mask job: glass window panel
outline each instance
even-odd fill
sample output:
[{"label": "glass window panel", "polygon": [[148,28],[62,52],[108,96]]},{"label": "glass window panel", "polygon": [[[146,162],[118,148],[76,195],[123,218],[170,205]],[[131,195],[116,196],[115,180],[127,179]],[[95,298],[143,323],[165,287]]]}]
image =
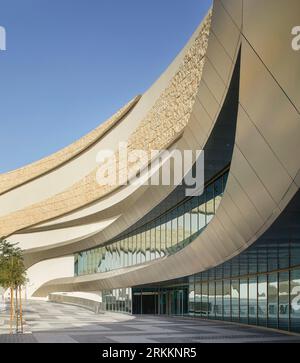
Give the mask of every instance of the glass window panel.
[{"label": "glass window panel", "polygon": [[114,242],[111,246],[111,268],[110,268],[111,270],[115,269],[115,245]]},{"label": "glass window panel", "polygon": [[159,219],[157,222],[156,229],[155,244],[156,254],[156,258],[160,258],[162,256],[161,253],[161,227]]},{"label": "glass window panel", "polygon": [[209,270],[208,273],[208,279],[211,280],[215,280],[216,278],[216,270],[217,269],[213,268]]},{"label": "glass window panel", "polygon": [[295,237],[294,236],[291,242],[291,266],[299,266],[300,264],[300,226],[299,229],[299,238]]},{"label": "glass window panel", "polygon": [[202,292],[201,285],[201,279],[200,275],[196,275],[195,280],[195,315],[197,316],[201,316],[201,296]]},{"label": "glass window panel", "polygon": [[231,305],[232,319],[233,321],[238,322],[239,320],[239,310],[240,292],[240,285],[239,280],[233,280],[231,284],[231,301],[232,307]]},{"label": "glass window panel", "polygon": [[184,218],[183,213],[184,215],[184,210],[183,206],[180,206],[178,209],[178,241],[181,242],[184,240]]},{"label": "glass window panel", "polygon": [[187,202],[186,204],[185,202],[185,207],[184,224],[184,239],[186,239],[190,237],[191,235],[191,218],[190,209],[191,207],[189,202]]},{"label": "glass window panel", "polygon": [[213,186],[211,185],[207,187],[206,192],[206,201],[207,199],[206,206],[206,213],[207,223],[209,223],[212,219],[215,213],[214,198],[214,193]]},{"label": "glass window panel", "polygon": [[125,258],[124,262],[124,266],[126,266],[127,268],[129,261],[129,239],[127,236],[124,241],[125,242],[124,245]]},{"label": "glass window panel", "polygon": [[291,285],[290,290],[291,290],[290,294],[291,308],[291,330],[295,332],[300,333],[300,270],[294,270],[292,271],[291,272]]},{"label": "glass window panel", "polygon": [[258,270],[257,263],[258,254],[257,253],[257,249],[255,248],[248,250],[248,256],[249,270],[249,274],[256,274]]},{"label": "glass window panel", "polygon": [[224,281],[220,280],[216,282],[216,305],[215,309],[216,313],[216,318],[222,320],[223,318],[223,282]]},{"label": "glass window panel", "polygon": [[135,265],[137,264],[137,237],[135,233],[132,237],[132,245],[133,253],[132,264]]},{"label": "glass window panel", "polygon": [[269,272],[273,271],[278,270],[278,247],[276,243],[272,243],[272,241],[269,241],[268,246],[268,270]]},{"label": "glass window panel", "polygon": [[289,248],[289,240],[281,240],[278,244],[279,265],[279,269],[284,269],[289,268],[290,261],[289,260],[290,249]]},{"label": "glass window panel", "polygon": [[103,258],[103,252],[102,254],[103,249],[101,246],[99,249],[99,253],[98,268],[98,272],[102,272]]},{"label": "glass window panel", "polygon": [[90,274],[91,272],[91,251],[87,251],[87,274]]},{"label": "glass window panel", "polygon": [[[146,261],[151,261],[151,230],[149,229],[145,232],[146,236]],[[150,228],[150,226],[147,227]]]},{"label": "glass window panel", "polygon": [[104,271],[107,272],[109,267],[108,263],[109,259],[109,246],[105,246],[105,254],[104,267]]},{"label": "glass window panel", "polygon": [[216,279],[222,279],[223,277],[223,264],[218,266],[215,268],[216,275]]},{"label": "glass window panel", "polygon": [[230,278],[231,276],[231,261],[229,261],[224,264],[223,265],[223,270],[224,278]]},{"label": "glass window panel", "polygon": [[155,223],[152,224],[151,233],[151,260],[155,260],[157,258],[156,253],[156,228]]},{"label": "glass window panel", "polygon": [[201,315],[205,317],[207,317],[209,313],[209,309],[208,292],[208,285],[207,281],[203,282],[202,281],[202,285],[201,304]]},{"label": "glass window panel", "polygon": [[143,232],[141,234],[141,263],[147,262],[146,261],[146,234],[147,233]]},{"label": "glass window panel", "polygon": [[264,272],[268,272],[268,252],[267,245],[263,244],[259,247],[258,252],[258,272],[262,273]]},{"label": "glass window panel", "polygon": [[113,246],[111,245],[108,246],[109,254],[108,265],[108,269],[109,271],[113,269]]},{"label": "glass window panel", "polygon": [[160,244],[161,251],[161,255],[163,258],[166,254],[166,224],[163,222],[161,225],[161,246]]},{"label": "glass window panel", "polygon": [[119,268],[121,267],[120,252],[120,242],[119,240],[116,244],[116,267]]},{"label": "glass window panel", "polygon": [[172,211],[172,246],[176,246],[178,243],[178,230],[177,213],[177,209],[176,209]]},{"label": "glass window panel", "polygon": [[225,280],[223,286],[223,296],[224,312],[223,310],[224,316],[224,320],[231,320],[231,285],[230,280]]},{"label": "glass window panel", "polygon": [[198,197],[193,197],[190,202],[191,206],[191,234],[193,235],[199,231],[199,214],[198,207],[199,209],[198,202]]},{"label": "glass window panel", "polygon": [[133,265],[133,240],[132,236],[129,236],[128,241],[128,265],[131,266]]},{"label": "glass window panel", "polygon": [[248,257],[247,253],[244,253],[239,256],[240,272],[240,276],[244,276],[248,275]]},{"label": "glass window panel", "polygon": [[263,275],[258,277],[258,325],[262,326],[266,326],[267,324],[267,276]]},{"label": "glass window panel", "polygon": [[257,325],[257,278],[250,278],[249,281],[249,324]]},{"label": "glass window panel", "polygon": [[141,237],[141,233],[137,233],[136,237],[137,239],[137,264],[143,263],[142,262],[141,251],[142,241]]},{"label": "glass window panel", "polygon": [[89,272],[89,251],[86,251],[85,254],[85,273],[88,274]]},{"label": "glass window panel", "polygon": [[209,318],[214,319],[215,319],[216,313],[216,290],[215,281],[210,281],[209,284],[209,301],[208,310]]},{"label": "glass window panel", "polygon": [[91,255],[90,269],[90,273],[94,273],[94,263],[95,257],[94,250],[92,250],[90,251]]},{"label": "glass window panel", "polygon": [[75,254],[74,261],[74,275],[77,276],[78,276],[79,270],[78,266],[79,262],[79,255],[77,254]]},{"label": "glass window panel", "polygon": [[82,275],[83,271],[83,260],[82,253],[79,253],[78,258],[78,274],[81,275]]},{"label": "glass window panel", "polygon": [[240,319],[241,323],[243,323],[247,324],[248,322],[248,280],[246,279],[242,280],[240,280]]},{"label": "glass window panel", "polygon": [[199,202],[198,213],[199,213],[198,220],[198,227],[199,231],[205,227],[207,223],[206,218],[206,205],[205,198],[206,194],[204,193],[203,195],[199,197],[198,204]]},{"label": "glass window panel", "polygon": [[273,328],[278,328],[278,274],[276,273],[268,276],[268,327]]},{"label": "glass window panel", "polygon": [[234,258],[231,263],[231,276],[234,277],[239,277],[240,275],[240,265],[239,256],[238,256]]},{"label": "glass window panel", "polygon": [[125,241],[123,238],[120,242],[121,259],[121,266],[124,267],[125,267]]},{"label": "glass window panel", "polygon": [[189,277],[189,294],[188,298],[189,314],[190,316],[194,316],[195,312],[195,280],[194,276],[190,276],[192,277]]},{"label": "glass window panel", "polygon": [[[172,247],[172,221],[170,220],[168,220],[166,224],[166,248],[169,249]],[[171,215],[168,217],[171,218]]]},{"label": "glass window panel", "polygon": [[289,274],[288,272],[284,272],[279,274],[279,329],[285,330],[289,330],[289,304],[290,306],[289,297]]}]

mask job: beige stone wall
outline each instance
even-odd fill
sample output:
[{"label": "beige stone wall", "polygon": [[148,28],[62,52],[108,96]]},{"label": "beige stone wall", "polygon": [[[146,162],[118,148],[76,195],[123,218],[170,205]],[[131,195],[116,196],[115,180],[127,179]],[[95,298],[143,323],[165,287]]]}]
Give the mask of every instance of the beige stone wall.
[{"label": "beige stone wall", "polygon": [[[148,151],[165,149],[174,143],[182,133],[184,129],[189,121],[201,79],[203,69],[205,62],[205,56],[207,48],[211,21],[211,13],[208,14],[198,35],[185,56],[183,61],[175,75],[168,86],[140,124],[140,125],[130,138],[128,146],[129,151],[142,149]],[[47,200],[11,214],[5,217],[0,219],[0,236],[6,236],[25,228],[63,215],[67,213],[89,204],[103,197],[115,189],[108,186],[100,186],[96,180],[96,169],[92,173],[76,184],[71,188]],[[133,170],[136,165],[129,165],[129,170]]]},{"label": "beige stone wall", "polygon": [[94,130],[77,141],[63,149],[41,160],[27,166],[5,174],[0,175],[0,195],[12,189],[17,187],[53,170],[77,156],[98,141],[129,112],[130,112],[140,99],[142,96],[137,96],[122,108],[108,120],[103,124],[102,124]]}]

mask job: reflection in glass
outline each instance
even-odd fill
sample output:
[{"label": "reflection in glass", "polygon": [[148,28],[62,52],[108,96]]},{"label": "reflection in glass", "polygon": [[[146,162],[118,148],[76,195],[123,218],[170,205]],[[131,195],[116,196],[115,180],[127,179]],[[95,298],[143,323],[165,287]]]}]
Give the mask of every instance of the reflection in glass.
[{"label": "reflection in glass", "polygon": [[167,249],[170,249],[172,246],[172,221],[169,219],[166,224],[166,245]]},{"label": "reflection in glass", "polygon": [[216,313],[216,319],[218,319],[222,320],[223,318],[223,282],[221,281],[217,281],[216,284],[216,305],[215,309]]},{"label": "reflection in glass", "polygon": [[291,329],[296,332],[300,333],[300,269],[296,269],[298,270],[291,271],[291,295],[290,299],[291,303]]},{"label": "reflection in glass", "polygon": [[194,276],[190,276],[192,277],[189,277],[189,293],[188,297],[189,315],[194,316],[195,312],[195,281]]},{"label": "reflection in glass", "polygon": [[278,328],[278,274],[276,273],[268,276],[268,327],[273,328]]},{"label": "reflection in glass", "polygon": [[240,292],[240,285],[239,280],[233,280],[231,284],[231,302],[232,306],[231,307],[232,317],[232,321],[234,321],[238,322],[239,320],[239,310]]},{"label": "reflection in glass", "polygon": [[249,324],[248,323],[248,280],[246,279],[244,280],[240,280],[240,319],[241,323]]},{"label": "reflection in glass", "polygon": [[224,181],[222,175],[220,178],[206,187],[202,196],[187,198],[178,205],[166,212],[155,220],[147,223],[135,231],[112,243],[105,247],[100,247],[89,251],[85,251],[77,257],[74,263],[74,268],[75,274],[80,275],[98,272],[104,272],[150,261],[171,254],[175,253],[193,241],[202,231],[213,217],[223,195]]},{"label": "reflection in glass", "polygon": [[166,225],[164,222],[161,226],[161,236],[160,234],[161,239],[160,241],[161,255],[162,257],[166,256],[167,252],[166,247]]},{"label": "reflection in glass", "polygon": [[145,232],[142,232],[141,235],[141,263],[147,262],[146,261],[146,236]]},{"label": "reflection in glass", "polygon": [[231,320],[231,284],[229,280],[225,280],[223,284],[223,302],[224,306],[223,309],[223,314],[224,320]]},{"label": "reflection in glass", "polygon": [[216,311],[215,307],[216,305],[216,290],[215,281],[210,281],[209,284],[209,305],[208,303],[209,318],[214,319],[215,319]]},{"label": "reflection in glass", "polygon": [[202,286],[201,303],[201,315],[205,317],[207,317],[209,313],[208,298],[208,285],[207,281],[203,282],[202,281]]},{"label": "reflection in glass", "polygon": [[249,323],[255,325],[257,324],[257,278],[250,278],[249,281]]},{"label": "reflection in glass", "polygon": [[266,275],[262,275],[258,277],[258,325],[265,326],[267,325],[267,277]]},{"label": "reflection in glass", "polygon": [[206,211],[207,223],[209,223],[212,219],[215,213],[214,198],[214,193],[213,186],[211,185],[207,187],[206,192]]},{"label": "reflection in glass", "polygon": [[279,329],[286,330],[290,329],[289,328],[289,304],[290,306],[289,299],[289,273],[287,272],[281,272],[283,273],[279,273]]},{"label": "reflection in glass", "polygon": [[195,280],[195,316],[201,316],[201,298],[202,292],[201,277],[198,275],[196,275]]},{"label": "reflection in glass", "polygon": [[179,241],[178,240],[178,231],[177,214],[177,207],[176,209],[172,211],[172,246],[173,246],[177,245]]},{"label": "reflection in glass", "polygon": [[190,203],[186,203],[185,206],[184,224],[184,239],[186,239],[190,237],[191,235],[191,220],[190,207],[191,207]]}]

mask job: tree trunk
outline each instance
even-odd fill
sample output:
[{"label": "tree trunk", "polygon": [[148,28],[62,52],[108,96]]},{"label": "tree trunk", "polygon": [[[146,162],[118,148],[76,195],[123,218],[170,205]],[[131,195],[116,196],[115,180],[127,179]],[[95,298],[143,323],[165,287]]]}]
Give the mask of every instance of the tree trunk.
[{"label": "tree trunk", "polygon": [[21,330],[22,335],[24,331],[23,330],[23,318],[22,303],[22,288],[20,285],[19,289],[19,293],[20,305],[20,318]]},{"label": "tree trunk", "polygon": [[13,300],[14,294],[12,286],[10,289],[10,334],[14,333],[13,332],[13,323],[14,309],[14,305]]},{"label": "tree trunk", "polygon": [[16,287],[15,292],[16,310],[15,308],[16,316],[16,333],[18,333],[19,329],[19,313],[18,309],[19,311],[18,306],[18,287]]}]

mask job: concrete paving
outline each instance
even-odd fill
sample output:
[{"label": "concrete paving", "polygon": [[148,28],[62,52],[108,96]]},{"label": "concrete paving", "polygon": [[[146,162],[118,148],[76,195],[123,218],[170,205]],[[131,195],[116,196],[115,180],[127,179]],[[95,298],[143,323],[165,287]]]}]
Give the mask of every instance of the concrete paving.
[{"label": "concrete paving", "polygon": [[119,343],[207,343],[300,343],[300,337],[253,327],[246,327],[233,324],[196,319],[146,316],[140,316],[136,317],[128,315],[109,313],[96,315],[92,312],[76,307],[44,302],[30,301],[24,309],[26,324],[31,334],[17,335],[0,334],[0,343]]}]

